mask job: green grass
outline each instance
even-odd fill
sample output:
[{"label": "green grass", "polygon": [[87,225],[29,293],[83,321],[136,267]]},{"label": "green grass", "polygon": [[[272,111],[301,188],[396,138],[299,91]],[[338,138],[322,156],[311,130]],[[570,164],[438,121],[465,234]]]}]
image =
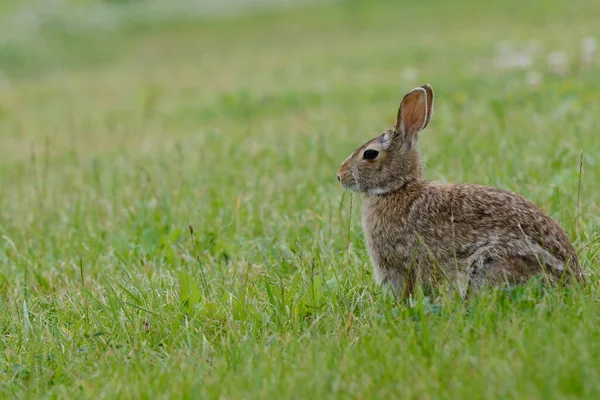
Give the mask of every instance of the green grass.
[{"label": "green grass", "polygon": [[[47,25],[37,38],[0,46],[0,226],[0,392],[2,398],[420,398],[600,398],[600,306],[597,274],[600,266],[600,141],[600,70],[586,70],[577,65],[579,42],[585,36],[599,36],[600,4],[596,1],[539,0],[491,2],[430,0],[421,2],[355,1],[255,15],[126,26],[105,33],[69,32]],[[491,185],[514,190],[536,202],[561,223],[576,246],[590,283],[586,288],[545,292],[534,284],[506,293],[487,292],[468,303],[452,298],[435,299],[419,296],[407,304],[392,304],[374,283],[361,232],[357,197],[344,192],[334,178],[338,165],[349,153],[392,123],[402,94],[425,81],[436,89],[437,103],[431,126],[421,136],[429,179]],[[573,56],[572,73],[564,79],[547,74],[544,56],[534,66],[545,75],[538,89],[527,86],[525,71],[497,71],[492,64],[496,44],[502,40],[539,40],[547,51],[564,48]],[[404,77],[406,67],[419,71],[415,82]],[[578,181],[580,152],[584,151],[580,193]]]}]

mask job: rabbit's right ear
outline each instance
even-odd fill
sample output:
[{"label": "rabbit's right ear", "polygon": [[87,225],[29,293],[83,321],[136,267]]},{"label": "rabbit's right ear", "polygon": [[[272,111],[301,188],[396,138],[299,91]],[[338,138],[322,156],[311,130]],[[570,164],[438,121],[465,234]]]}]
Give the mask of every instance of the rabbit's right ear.
[{"label": "rabbit's right ear", "polygon": [[[428,91],[425,87],[431,88],[428,84],[423,87],[419,87],[412,90],[404,96],[398,111],[397,121],[395,128],[396,132],[400,133],[405,137],[416,135],[419,132],[428,124],[430,117],[428,110]],[[431,96],[431,105],[433,100],[433,96]]]},{"label": "rabbit's right ear", "polygon": [[430,121],[432,116],[434,99],[434,95],[432,87],[428,84],[424,84],[426,85],[420,86],[426,91],[427,97],[427,115],[425,124],[423,128],[424,129],[427,127]]}]

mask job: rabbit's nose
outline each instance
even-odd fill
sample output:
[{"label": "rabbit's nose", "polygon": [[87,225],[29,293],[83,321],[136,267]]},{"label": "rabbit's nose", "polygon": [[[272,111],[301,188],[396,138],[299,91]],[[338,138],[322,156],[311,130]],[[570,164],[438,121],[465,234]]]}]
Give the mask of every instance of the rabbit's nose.
[{"label": "rabbit's nose", "polygon": [[341,177],[339,173],[337,174],[336,175],[337,179],[340,183],[341,181]]}]

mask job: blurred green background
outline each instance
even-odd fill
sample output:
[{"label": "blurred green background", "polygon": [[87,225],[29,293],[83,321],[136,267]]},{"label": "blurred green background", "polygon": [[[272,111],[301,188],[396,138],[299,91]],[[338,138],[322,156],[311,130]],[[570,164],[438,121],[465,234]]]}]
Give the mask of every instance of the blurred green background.
[{"label": "blurred green background", "polygon": [[[150,1],[3,1],[0,6],[0,391],[2,397],[179,398],[598,398],[600,391],[600,307],[598,297],[600,163],[600,72],[594,38],[599,38],[600,4],[597,0],[447,1]],[[345,193],[334,178],[337,167],[354,149],[393,123],[402,94],[422,83],[431,83],[437,95],[433,121],[420,140],[429,179],[491,185],[520,192],[561,222],[576,247],[591,284],[580,292],[558,291],[542,295],[536,286],[508,294],[490,292],[470,303],[422,296],[406,304],[390,304],[374,283],[360,228],[359,196]]]}]

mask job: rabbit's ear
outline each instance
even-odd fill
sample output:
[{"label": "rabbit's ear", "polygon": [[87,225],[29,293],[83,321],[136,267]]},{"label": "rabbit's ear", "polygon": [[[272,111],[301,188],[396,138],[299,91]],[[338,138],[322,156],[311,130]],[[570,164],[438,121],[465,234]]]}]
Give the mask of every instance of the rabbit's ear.
[{"label": "rabbit's ear", "polygon": [[427,115],[425,124],[423,127],[424,130],[428,125],[430,121],[432,116],[434,99],[434,95],[432,87],[428,84],[424,84],[426,85],[420,86],[426,91],[427,97]]},{"label": "rabbit's ear", "polygon": [[399,133],[406,137],[415,135],[425,127],[428,121],[428,101],[427,90],[421,86],[412,90],[405,95],[399,108],[395,130]]}]

